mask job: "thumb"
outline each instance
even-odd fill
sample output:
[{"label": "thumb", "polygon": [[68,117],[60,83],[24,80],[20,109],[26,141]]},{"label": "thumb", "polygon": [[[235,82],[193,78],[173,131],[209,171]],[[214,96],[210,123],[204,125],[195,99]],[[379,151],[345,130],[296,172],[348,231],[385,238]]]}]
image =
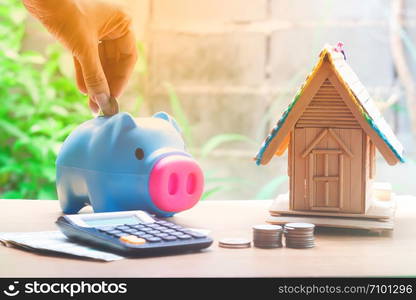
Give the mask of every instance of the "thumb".
[{"label": "thumb", "polygon": [[98,48],[94,49],[96,50],[89,49],[85,55],[80,55],[78,59],[81,66],[84,82],[89,95],[91,100],[95,102],[100,108],[104,115],[112,115],[116,113],[113,108],[110,101],[110,92],[106,77],[102,67],[98,53]]}]

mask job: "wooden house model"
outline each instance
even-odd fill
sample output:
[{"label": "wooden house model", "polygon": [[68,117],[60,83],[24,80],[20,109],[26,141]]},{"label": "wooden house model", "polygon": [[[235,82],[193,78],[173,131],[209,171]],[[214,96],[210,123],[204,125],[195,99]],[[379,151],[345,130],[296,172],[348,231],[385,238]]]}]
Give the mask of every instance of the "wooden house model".
[{"label": "wooden house model", "polygon": [[289,202],[289,210],[325,212],[344,214],[365,214],[371,202],[372,194],[372,184],[375,174],[375,153],[377,149],[391,166],[403,161],[403,148],[378,110],[367,91],[347,63],[341,49],[326,46],[320,54],[318,62],[297,93],[294,99],[264,142],[255,159],[257,164],[265,165],[276,155],[281,155],[288,148]]}]

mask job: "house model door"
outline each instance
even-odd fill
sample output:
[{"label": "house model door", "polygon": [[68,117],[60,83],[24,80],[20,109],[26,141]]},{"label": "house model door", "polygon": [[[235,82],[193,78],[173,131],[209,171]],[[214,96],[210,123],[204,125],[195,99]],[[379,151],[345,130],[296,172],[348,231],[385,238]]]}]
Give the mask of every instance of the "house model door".
[{"label": "house model door", "polygon": [[361,208],[361,175],[362,131],[358,129],[322,128],[296,128],[294,134],[294,142],[292,150],[297,158],[294,161],[294,170],[292,194],[293,208],[300,210],[325,211],[350,212],[358,212]]},{"label": "house model door", "polygon": [[344,155],[341,149],[320,149],[318,150],[312,150],[308,155],[308,162],[309,166],[308,170],[309,196],[310,208],[313,210],[324,210],[339,211],[342,206],[343,194],[342,196]]}]

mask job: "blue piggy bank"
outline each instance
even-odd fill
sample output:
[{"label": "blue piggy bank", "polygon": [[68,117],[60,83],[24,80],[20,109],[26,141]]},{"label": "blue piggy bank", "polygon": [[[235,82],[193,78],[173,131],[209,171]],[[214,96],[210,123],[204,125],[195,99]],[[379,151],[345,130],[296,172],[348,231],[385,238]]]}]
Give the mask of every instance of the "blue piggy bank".
[{"label": "blue piggy bank", "polygon": [[131,210],[144,210],[162,217],[172,216],[174,213],[188,209],[195,205],[200,198],[203,190],[204,180],[202,171],[198,164],[185,150],[185,146],[178,126],[175,120],[166,113],[160,112],[149,118],[133,118],[129,113],[119,113],[110,117],[97,117],[82,124],[71,133],[63,144],[56,162],[57,176],[57,188],[58,196],[63,212],[70,214],[76,213],[84,206],[90,204],[95,212],[101,212]]}]

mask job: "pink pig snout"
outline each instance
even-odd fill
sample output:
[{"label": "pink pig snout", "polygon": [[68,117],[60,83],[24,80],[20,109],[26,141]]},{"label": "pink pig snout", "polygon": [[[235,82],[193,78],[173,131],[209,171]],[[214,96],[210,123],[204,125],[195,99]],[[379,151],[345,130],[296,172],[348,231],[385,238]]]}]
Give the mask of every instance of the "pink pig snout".
[{"label": "pink pig snout", "polygon": [[172,155],[160,159],[154,166],[150,174],[149,185],[149,190],[152,201],[159,209],[169,212],[179,212],[193,207],[198,201],[202,195],[204,183],[204,177],[201,169],[197,163],[191,158],[180,155]]}]

